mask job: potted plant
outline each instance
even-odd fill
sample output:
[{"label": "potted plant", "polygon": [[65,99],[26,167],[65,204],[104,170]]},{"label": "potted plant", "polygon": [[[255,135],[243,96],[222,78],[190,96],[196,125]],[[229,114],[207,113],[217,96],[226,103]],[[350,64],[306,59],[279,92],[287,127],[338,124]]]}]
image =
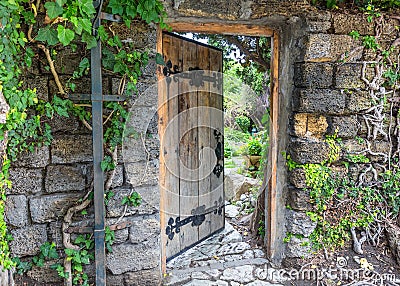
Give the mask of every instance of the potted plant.
[{"label": "potted plant", "polygon": [[247,155],[245,156],[246,162],[246,167],[249,168],[254,167],[258,169],[260,165],[260,162],[262,150],[263,147],[261,143],[259,138],[254,137],[250,137],[247,144]]}]

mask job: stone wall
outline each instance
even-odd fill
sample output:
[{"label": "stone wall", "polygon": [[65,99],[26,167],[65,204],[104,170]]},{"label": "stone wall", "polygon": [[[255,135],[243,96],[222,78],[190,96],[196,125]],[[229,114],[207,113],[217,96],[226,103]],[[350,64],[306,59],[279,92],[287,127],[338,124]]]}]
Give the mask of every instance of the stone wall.
[{"label": "stone wall", "polygon": [[[366,79],[371,81],[376,75],[372,67],[367,65],[368,61],[374,60],[373,53],[362,45],[361,40],[356,40],[349,36],[350,31],[357,30],[362,36],[375,34],[375,23],[368,22],[365,15],[345,15],[338,13],[323,12],[311,16],[307,15],[304,20],[309,33],[297,39],[297,46],[303,47],[300,55],[295,59],[293,83],[295,87],[293,91],[289,125],[290,143],[287,149],[293,160],[301,164],[312,163],[320,163],[328,159],[330,149],[323,136],[336,134],[341,141],[341,147],[339,160],[350,162],[349,171],[340,163],[331,166],[334,173],[343,175],[348,173],[357,178],[366,165],[351,163],[347,156],[367,149],[366,142],[357,138],[371,139],[372,144],[371,153],[363,152],[373,162],[384,164],[383,158],[371,156],[373,152],[383,152],[387,153],[390,148],[390,141],[379,133],[376,139],[368,133],[363,116],[370,113],[369,109],[372,103],[366,82],[363,78],[363,65]],[[317,225],[305,213],[312,208],[304,169],[296,168],[289,175],[288,204],[291,210],[287,210],[287,232],[298,236],[292,236],[285,252],[287,258],[311,257],[309,236]],[[399,21],[389,20],[382,27],[383,31],[382,36],[388,42],[394,41],[398,35],[395,26],[399,25]],[[387,131],[389,126],[386,122],[383,129]],[[385,114],[390,118],[388,109]]]},{"label": "stone wall", "polygon": [[[14,186],[7,193],[6,220],[13,239],[10,245],[12,255],[20,257],[23,262],[38,254],[40,246],[47,241],[56,243],[60,256],[63,256],[63,243],[62,226],[63,218],[69,208],[74,205],[90,190],[93,178],[92,163],[92,141],[91,132],[76,118],[62,118],[56,115],[50,123],[54,139],[51,145],[38,148],[33,154],[23,154],[12,166],[9,176]],[[146,91],[147,103],[154,109],[150,123],[144,130],[147,151],[153,155],[149,160],[142,154],[135,153],[135,146],[130,146],[127,141],[119,151],[118,165],[110,189],[115,194],[109,201],[106,207],[106,225],[126,223],[126,227],[115,231],[115,240],[112,253],[107,253],[107,280],[109,285],[143,285],[143,278],[156,283],[160,278],[159,221],[158,206],[159,202],[158,189],[158,142],[156,109],[154,104],[158,98],[156,89],[155,60],[156,30],[150,30],[144,25],[138,25],[133,29],[116,31],[128,41],[134,40],[138,49],[149,49],[151,59],[148,66],[144,69],[138,88],[140,94]],[[45,63],[37,61],[24,80],[28,86],[37,88],[39,98],[50,100],[57,90],[51,75],[44,68]],[[63,281],[50,266],[50,262],[43,267],[34,267],[23,277],[17,276],[17,284],[24,281],[46,285],[63,285]],[[57,54],[62,65],[56,67],[62,80],[69,78],[82,57],[81,51],[60,50]],[[87,214],[76,214],[70,227],[93,226],[93,206],[89,206]],[[116,94],[121,80],[104,73],[103,88],[105,94]],[[121,202],[123,198],[135,191],[142,195],[143,201],[139,207],[124,207]],[[76,82],[76,93],[90,93],[90,77]],[[133,107],[139,95],[126,94],[132,115],[130,118],[143,122],[143,115],[138,119]],[[94,264],[87,267],[87,272],[92,280],[94,276]],[[139,174],[141,179],[144,175],[145,180],[138,180]],[[73,239],[78,234],[71,234]],[[149,166],[145,168],[146,160]]]}]

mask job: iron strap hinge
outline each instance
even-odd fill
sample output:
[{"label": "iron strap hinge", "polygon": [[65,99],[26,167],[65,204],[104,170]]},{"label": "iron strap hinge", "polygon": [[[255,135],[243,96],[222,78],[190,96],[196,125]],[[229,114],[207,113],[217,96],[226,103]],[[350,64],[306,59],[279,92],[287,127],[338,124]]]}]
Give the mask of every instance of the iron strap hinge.
[{"label": "iron strap hinge", "polygon": [[[92,227],[88,227],[70,227],[68,228],[63,232],[71,234],[74,233],[92,233],[94,232],[94,228]],[[113,231],[118,230],[124,229],[128,227],[132,226],[132,222],[124,222],[122,223],[109,226],[109,229]]]},{"label": "iron strap hinge", "polygon": [[223,210],[225,206],[222,200],[222,197],[220,197],[218,202],[216,201],[214,202],[214,206],[210,207],[206,209],[205,205],[200,206],[196,208],[191,211],[192,215],[187,217],[183,220],[179,217],[174,218],[170,217],[168,221],[168,225],[165,230],[165,233],[171,241],[173,239],[176,233],[180,233],[181,227],[190,223],[192,227],[196,227],[201,225],[206,219],[206,215],[214,213],[215,214],[222,215]]}]

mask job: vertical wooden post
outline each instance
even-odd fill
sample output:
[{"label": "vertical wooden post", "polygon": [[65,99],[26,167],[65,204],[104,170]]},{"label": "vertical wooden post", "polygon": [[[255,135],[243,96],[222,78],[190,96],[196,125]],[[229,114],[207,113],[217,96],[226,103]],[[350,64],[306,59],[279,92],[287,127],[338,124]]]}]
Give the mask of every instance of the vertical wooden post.
[{"label": "vertical wooden post", "polygon": [[277,181],[277,171],[278,149],[278,142],[277,138],[279,125],[278,124],[279,102],[279,88],[278,84],[279,72],[279,35],[275,32],[271,40],[272,40],[271,76],[271,88],[270,111],[271,116],[270,137],[270,151],[269,149],[270,171],[271,177],[268,186],[268,191],[265,197],[266,201],[266,214],[265,219],[266,237],[265,235],[268,257],[272,259],[275,255],[277,236]]}]

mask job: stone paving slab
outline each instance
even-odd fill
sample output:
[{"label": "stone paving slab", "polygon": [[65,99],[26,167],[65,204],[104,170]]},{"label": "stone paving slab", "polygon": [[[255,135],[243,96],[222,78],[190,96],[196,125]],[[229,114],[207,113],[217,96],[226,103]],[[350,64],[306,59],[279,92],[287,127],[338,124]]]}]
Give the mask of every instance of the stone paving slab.
[{"label": "stone paving slab", "polygon": [[259,280],[263,277],[259,275],[264,269],[272,268],[269,262],[265,257],[265,252],[261,249],[252,249],[250,244],[242,241],[242,236],[227,222],[226,227],[224,231],[203,242],[167,263],[167,275],[163,285],[168,286],[240,286],[244,285],[257,286],[265,286],[274,285],[279,286],[282,284],[271,284],[270,282]]}]

